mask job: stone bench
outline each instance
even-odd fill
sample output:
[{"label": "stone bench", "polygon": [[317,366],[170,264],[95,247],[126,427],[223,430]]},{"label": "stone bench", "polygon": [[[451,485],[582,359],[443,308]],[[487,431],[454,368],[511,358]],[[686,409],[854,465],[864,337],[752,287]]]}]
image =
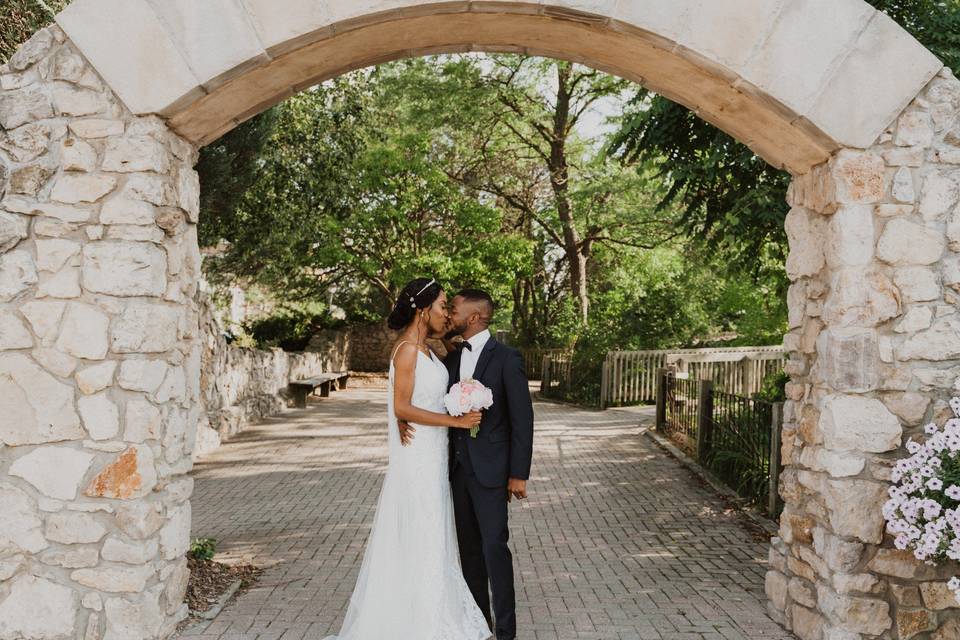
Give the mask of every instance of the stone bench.
[{"label": "stone bench", "polygon": [[289,382],[289,389],[295,400],[295,407],[300,408],[305,408],[307,396],[311,394],[319,387],[321,397],[329,397],[331,389],[336,382],[338,389],[345,389],[349,378],[349,372],[330,372],[313,377]]}]

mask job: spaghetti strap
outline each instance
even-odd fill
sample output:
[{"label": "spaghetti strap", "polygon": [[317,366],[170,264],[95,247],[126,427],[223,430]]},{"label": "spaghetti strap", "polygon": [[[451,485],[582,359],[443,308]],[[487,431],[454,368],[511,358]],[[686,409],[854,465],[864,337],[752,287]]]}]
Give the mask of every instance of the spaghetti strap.
[{"label": "spaghetti strap", "polygon": [[393,363],[393,361],[400,347],[404,344],[415,344],[411,342],[406,340],[403,340],[398,343],[394,349],[389,362]]}]

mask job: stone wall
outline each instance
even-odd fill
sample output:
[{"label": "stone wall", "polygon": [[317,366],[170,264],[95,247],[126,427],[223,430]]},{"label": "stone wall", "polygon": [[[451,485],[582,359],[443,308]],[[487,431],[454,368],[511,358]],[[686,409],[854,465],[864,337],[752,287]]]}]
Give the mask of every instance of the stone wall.
[{"label": "stone wall", "polygon": [[200,264],[196,233],[199,199],[196,148],[171,132],[159,117],[133,117],[56,26],[37,32],[0,71],[0,471],[0,638],[127,640],[168,637],[187,611],[183,598],[188,576],[186,560],[191,522],[191,452],[201,411],[199,322],[195,301]]},{"label": "stone wall", "polygon": [[242,430],[249,424],[265,417],[278,414],[291,404],[287,391],[288,381],[311,377],[327,371],[347,370],[342,342],[331,340],[324,351],[311,353],[288,353],[278,348],[267,350],[237,347],[228,343],[223,335],[223,329],[206,294],[201,292],[198,296],[200,311],[200,332],[203,343],[201,362],[200,396],[205,410],[198,426],[193,454],[194,458],[219,446],[221,440]]},{"label": "stone wall", "polygon": [[307,348],[307,352],[321,352],[330,357],[334,354],[342,354],[344,369],[363,372],[383,372],[389,368],[389,359],[397,338],[397,332],[390,330],[384,322],[375,324],[356,325],[340,330],[325,330],[317,333],[311,340]]},{"label": "stone wall", "polygon": [[804,640],[846,640],[866,637],[960,639],[960,607],[945,587],[946,578],[960,572],[958,565],[937,568],[918,563],[909,552],[894,549],[881,514],[895,460],[906,454],[901,447],[907,437],[923,439],[922,425],[931,420],[941,423],[952,415],[947,404],[960,378],[960,129],[960,82],[944,69],[868,151],[841,150],[831,161],[794,180],[790,190],[791,210],[787,218],[790,331],[783,343],[790,355],[782,455],[786,467],[780,485],[786,505],[780,521],[780,536],[773,541],[766,587],[773,614]]}]

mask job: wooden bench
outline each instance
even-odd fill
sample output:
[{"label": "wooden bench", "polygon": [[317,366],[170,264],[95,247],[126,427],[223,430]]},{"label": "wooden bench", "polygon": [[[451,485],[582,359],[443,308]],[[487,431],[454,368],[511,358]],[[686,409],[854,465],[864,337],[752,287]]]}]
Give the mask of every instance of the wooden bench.
[{"label": "wooden bench", "polygon": [[296,408],[305,408],[308,395],[312,394],[319,386],[321,397],[329,397],[331,389],[336,382],[338,389],[345,389],[349,378],[349,372],[332,372],[321,374],[315,377],[299,380],[289,382],[289,389],[294,398]]}]

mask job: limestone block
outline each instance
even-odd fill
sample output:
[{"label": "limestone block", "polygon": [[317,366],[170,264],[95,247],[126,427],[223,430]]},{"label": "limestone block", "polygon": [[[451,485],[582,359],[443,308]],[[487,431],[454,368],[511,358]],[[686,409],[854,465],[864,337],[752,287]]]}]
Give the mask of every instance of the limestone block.
[{"label": "limestone block", "polygon": [[818,426],[823,436],[825,448],[840,451],[853,451],[878,453],[895,450],[901,443],[902,428],[898,419],[879,400],[858,396],[834,394],[825,399]]},{"label": "limestone block", "polygon": [[[119,433],[119,412],[116,405],[109,397],[107,393],[100,393],[83,397],[78,400],[78,408],[84,425],[91,438],[95,440],[106,440],[114,438]],[[113,367],[109,367],[111,378]]]},{"label": "limestone block", "polygon": [[181,558],[175,562],[173,570],[166,580],[167,585],[164,591],[164,598],[167,604],[166,611],[168,615],[173,614],[179,604],[183,602],[189,579],[189,571],[186,558]]},{"label": "limestone block", "polygon": [[167,364],[161,360],[126,360],[121,363],[118,383],[122,388],[134,391],[140,391],[152,393],[158,389],[166,376]]},{"label": "limestone block", "polygon": [[101,209],[99,221],[103,224],[116,224],[149,225],[154,223],[156,216],[155,207],[147,202],[117,196],[107,200]]},{"label": "limestone block", "polygon": [[929,112],[918,109],[912,109],[900,116],[894,141],[896,145],[907,147],[915,146],[926,147],[930,146],[933,141],[933,128]]},{"label": "limestone block", "polygon": [[0,422],[0,442],[13,446],[28,444],[37,444],[83,438],[83,433],[78,416],[74,408],[72,387],[62,384],[35,364],[27,356],[14,352],[0,354],[0,412],[6,419]]},{"label": "limestone block", "polygon": [[860,34],[852,50],[842,60],[817,98],[812,108],[806,115],[839,143],[858,148],[866,148],[872,145],[883,131],[903,110],[944,65],[939,60],[884,13],[876,12],[866,27]]},{"label": "limestone block", "polygon": [[943,623],[931,636],[931,640],[953,640],[960,637],[960,619],[950,619],[943,622]]},{"label": "limestone block", "polygon": [[[172,40],[170,33],[148,4],[142,0],[97,0],[95,10],[86,2],[73,2],[56,17],[58,24],[130,110],[136,113],[162,113],[175,99],[193,92],[199,84]],[[104,38],[103,33],[124,33],[124,38]],[[165,60],[163,64],[155,64],[156,60]]]},{"label": "limestone block", "polygon": [[71,133],[82,138],[93,139],[111,137],[122,135],[124,131],[124,124],[122,120],[98,118],[89,118],[80,120],[71,120],[68,126]]},{"label": "limestone block", "polygon": [[879,544],[883,538],[884,521],[881,509],[883,504],[888,498],[885,484],[863,480],[851,479],[827,480],[826,490],[823,495],[825,504],[829,512],[830,525],[838,535],[856,538],[867,543]]},{"label": "limestone block", "polygon": [[[779,100],[798,113],[807,113],[834,66],[844,55],[873,13],[868,6],[853,2],[832,2],[828,0],[806,0],[787,3],[779,13],[769,35],[751,57],[743,73],[745,78],[778,96]],[[732,36],[738,22],[731,22],[729,28]],[[821,46],[809,47],[810,39],[815,39]],[[832,20],[822,20],[825,14],[832,15]]]},{"label": "limestone block", "polygon": [[883,401],[887,408],[902,420],[906,425],[918,425],[923,419],[930,404],[930,398],[923,394],[912,392],[900,392],[898,393],[891,393],[884,395]]},{"label": "limestone block", "polygon": [[[131,446],[117,457],[97,475],[85,491],[85,495],[93,497],[104,497],[118,499],[140,498],[150,493],[157,479],[152,451],[146,446]],[[121,525],[128,534],[134,524],[129,523]],[[129,513],[146,517],[148,514],[135,511]],[[122,517],[118,511],[118,521]],[[147,526],[145,522],[137,526]]]},{"label": "limestone block", "polygon": [[16,71],[23,71],[42,59],[51,49],[56,43],[54,37],[49,29],[41,29],[35,33],[25,42],[20,45],[15,52],[9,59],[8,63],[11,70]]},{"label": "limestone block", "polygon": [[112,332],[112,350],[117,353],[153,353],[169,351],[175,347],[177,340],[177,329],[180,312],[177,308],[158,304],[141,303],[127,306],[114,322]]},{"label": "limestone block", "polygon": [[821,215],[799,207],[793,207],[785,219],[785,226],[790,248],[786,266],[788,275],[792,281],[801,277],[815,275],[825,265],[824,243],[826,232],[826,225]]},{"label": "limestone block", "polygon": [[922,147],[912,147],[902,148],[902,147],[883,150],[882,155],[886,164],[890,166],[899,166],[920,167],[923,163],[925,155],[925,149]]},{"label": "limestone block", "polygon": [[903,203],[913,203],[916,199],[916,193],[912,174],[909,168],[905,167],[901,167],[894,175],[891,193],[894,200]]},{"label": "limestone block", "polygon": [[91,305],[71,301],[67,306],[60,329],[60,334],[56,343],[57,348],[77,357],[93,360],[102,360],[106,355],[108,348],[108,339],[109,317]]},{"label": "limestone block", "polygon": [[79,84],[83,80],[88,67],[84,60],[79,56],[74,53],[68,48],[64,47],[59,49],[53,56],[49,73],[50,78],[56,80],[63,80],[75,84]]},{"label": "limestone block", "polygon": [[937,262],[943,254],[945,243],[943,235],[935,229],[901,219],[892,219],[885,226],[877,247],[877,256],[883,261],[896,266],[913,265],[928,265]]},{"label": "limestone block", "polygon": [[88,243],[83,249],[83,266],[82,279],[84,288],[95,292],[121,296],[161,296],[166,288],[166,256],[164,251],[150,243],[123,241],[100,241]]},{"label": "limestone block", "polygon": [[33,339],[29,331],[24,324],[17,316],[12,313],[4,311],[0,311],[0,351],[7,350],[29,348],[33,346]]},{"label": "limestone block", "polygon": [[129,502],[118,506],[116,516],[116,522],[121,531],[132,539],[143,540],[155,534],[166,521],[163,514],[162,507],[159,503],[142,501]]},{"label": "limestone block", "polygon": [[170,511],[167,524],[160,530],[160,548],[163,559],[174,560],[186,553],[189,548],[191,520],[191,507],[188,501]]},{"label": "limestone block", "polygon": [[38,203],[33,208],[34,213],[52,217],[64,222],[72,223],[75,222],[87,222],[92,214],[89,208],[64,205],[52,203]]},{"label": "limestone block", "polygon": [[831,174],[835,182],[837,202],[851,204],[871,204],[881,202],[884,198],[884,185],[885,167],[882,157],[873,153],[846,149],[841,149],[831,161]]},{"label": "limestone block", "polygon": [[0,133],[0,146],[15,162],[24,163],[30,162],[47,152],[52,132],[48,126],[37,123],[31,123],[19,127],[14,130]]},{"label": "limestone block", "polygon": [[48,497],[63,500],[74,500],[85,475],[95,456],[85,451],[62,446],[48,446],[35,449],[27,454],[16,459],[8,470],[10,475],[22,478]]},{"label": "limestone block", "polygon": [[100,541],[108,531],[97,517],[91,514],[79,512],[63,511],[48,515],[45,534],[49,540],[66,544],[75,544],[94,543]]},{"label": "limestone block", "polygon": [[960,604],[953,593],[948,589],[945,581],[943,582],[924,582],[920,584],[920,590],[925,608],[936,610],[953,609],[960,608]]},{"label": "limestone block", "polygon": [[831,533],[822,527],[816,527],[813,532],[813,545],[816,552],[833,572],[850,572],[857,566],[863,554],[865,548],[863,543],[843,539]]},{"label": "limestone block", "polygon": [[35,196],[43,187],[53,173],[52,168],[40,163],[23,166],[10,172],[8,191],[15,194],[23,194],[31,196]]},{"label": "limestone block", "polygon": [[934,270],[923,267],[907,267],[897,269],[894,273],[894,283],[899,290],[904,303],[933,301],[939,299],[941,295],[941,286],[939,277]]},{"label": "limestone block", "polygon": [[147,582],[155,573],[151,565],[143,565],[136,567],[107,567],[92,569],[80,569],[72,572],[70,576],[75,582],[102,592],[115,593],[139,593],[143,591]]},{"label": "limestone block", "polygon": [[26,124],[53,117],[53,108],[49,98],[44,91],[32,88],[28,88],[19,91],[7,92],[0,92],[0,128],[10,131]]},{"label": "limestone block", "polygon": [[55,375],[65,378],[71,376],[76,367],[76,359],[60,350],[55,348],[45,347],[37,347],[31,354],[34,360],[44,368]]},{"label": "limestone block", "polygon": [[37,283],[38,277],[35,264],[31,256],[27,251],[17,250],[0,255],[0,302],[7,302],[13,299],[33,285]]},{"label": "limestone block", "polygon": [[954,174],[937,171],[927,175],[923,182],[922,193],[919,210],[925,220],[934,220],[939,219],[954,208],[960,198],[960,187]]},{"label": "limestone block", "polygon": [[822,315],[827,325],[846,326],[873,327],[900,314],[900,295],[898,290],[886,276],[876,271],[864,271],[859,268],[847,268],[839,271],[833,275],[830,294],[824,305]]},{"label": "limestone block", "polygon": [[60,301],[32,301],[21,305],[20,311],[28,321],[37,337],[46,345],[52,345],[58,334],[57,331],[67,303]]},{"label": "limestone block", "polygon": [[106,388],[112,384],[113,380],[113,376],[117,366],[116,361],[107,361],[102,363],[87,367],[80,371],[76,375],[76,381],[81,392],[85,394],[93,394]]},{"label": "limestone block", "polygon": [[0,511],[6,516],[0,519],[0,548],[10,544],[16,548],[28,553],[37,553],[46,548],[48,544],[42,533],[42,524],[36,504],[25,492],[10,484],[0,483]]},{"label": "limestone block", "polygon": [[787,600],[788,586],[788,580],[781,572],[771,570],[766,572],[765,581],[765,591],[769,599],[776,609],[781,610],[785,609]]},{"label": "limestone block", "polygon": [[116,187],[117,181],[114,176],[79,173],[64,173],[56,181],[50,196],[54,201],[70,204],[82,202],[95,202],[112,191]]},{"label": "limestone block", "polygon": [[136,398],[127,401],[125,413],[125,421],[124,440],[128,442],[141,443],[148,439],[154,440],[159,438],[162,424],[162,417],[159,409],[148,401],[140,398]]},{"label": "limestone block", "polygon": [[200,201],[199,203],[200,193],[199,173],[191,169],[179,171],[177,175],[177,191],[179,195],[178,206],[186,212],[190,222],[195,224],[198,222]]},{"label": "limestone block", "polygon": [[147,0],[159,17],[168,27],[170,33],[181,53],[202,84],[208,87],[217,86],[213,80],[231,76],[233,69],[258,58],[265,61],[267,57],[242,4],[231,0],[209,0],[199,3],[188,0]]},{"label": "limestone block", "polygon": [[0,255],[16,247],[19,242],[28,236],[28,219],[20,215],[0,211]]},{"label": "limestone block", "polygon": [[96,151],[92,146],[81,139],[75,138],[67,138],[62,141],[61,156],[61,168],[66,171],[73,171],[90,172],[96,169],[97,155]]},{"label": "limestone block", "polygon": [[144,136],[139,137],[111,138],[107,143],[102,167],[104,171],[125,172],[152,171],[158,173],[167,173],[170,169],[169,154],[163,144],[150,137]]},{"label": "limestone block", "polygon": [[107,239],[124,240],[142,242],[149,242],[160,244],[164,240],[165,235],[161,229],[154,225],[149,226],[141,225],[112,225],[107,228]]},{"label": "limestone block", "polygon": [[836,478],[854,476],[858,475],[863,469],[865,465],[865,460],[850,452],[839,452],[817,447],[804,447],[801,452],[800,464],[816,471],[825,472]]},{"label": "limestone block", "polygon": [[818,366],[822,378],[830,388],[856,392],[874,390],[879,385],[879,345],[876,330],[838,327],[820,333],[817,341],[819,357]]},{"label": "limestone block", "polygon": [[832,267],[857,266],[869,264],[873,260],[874,240],[873,208],[868,205],[845,205],[840,207],[830,219],[827,236],[826,259],[828,265]]},{"label": "limestone block", "polygon": [[918,359],[938,361],[951,359],[960,355],[960,320],[949,316],[937,320],[931,329],[911,336],[896,349],[896,355],[899,360],[913,360]]},{"label": "limestone block", "polygon": [[178,366],[171,366],[168,370],[163,382],[154,394],[153,399],[159,403],[164,403],[170,400],[175,400],[182,403],[186,397],[186,384],[184,367]]},{"label": "limestone block", "polygon": [[36,239],[37,257],[37,266],[40,271],[56,272],[62,269],[71,260],[80,253],[80,244],[71,240],[57,239]]},{"label": "limestone block", "polygon": [[129,199],[140,200],[159,206],[177,206],[178,202],[176,194],[170,180],[165,176],[137,173],[129,176],[122,191],[122,196]]},{"label": "limestone block", "polygon": [[10,588],[10,593],[0,604],[0,639],[16,639],[73,640],[78,608],[78,596],[72,589],[35,575],[24,574],[14,580]]},{"label": "limestone block", "polygon": [[54,106],[58,114],[71,117],[86,116],[106,112],[110,109],[110,104],[104,92],[94,91],[65,84],[58,83],[53,86],[52,95]]},{"label": "limestone block", "polygon": [[159,547],[157,539],[153,538],[146,541],[127,541],[115,536],[109,536],[104,544],[100,554],[104,559],[110,561],[136,565],[146,564],[156,557]]},{"label": "limestone block", "polygon": [[106,632],[102,640],[130,640],[134,638],[156,638],[163,621],[163,616],[159,603],[159,591],[150,590],[140,595],[132,601],[124,598],[107,598],[104,604],[106,620]]},{"label": "limestone block", "polygon": [[933,312],[931,308],[927,307],[911,307],[904,315],[902,319],[896,326],[894,330],[898,333],[912,333],[925,330],[929,328],[933,319]]},{"label": "limestone block", "polygon": [[800,640],[823,640],[823,630],[826,625],[824,618],[817,612],[797,604],[793,604],[790,609],[792,625],[792,630]]}]

